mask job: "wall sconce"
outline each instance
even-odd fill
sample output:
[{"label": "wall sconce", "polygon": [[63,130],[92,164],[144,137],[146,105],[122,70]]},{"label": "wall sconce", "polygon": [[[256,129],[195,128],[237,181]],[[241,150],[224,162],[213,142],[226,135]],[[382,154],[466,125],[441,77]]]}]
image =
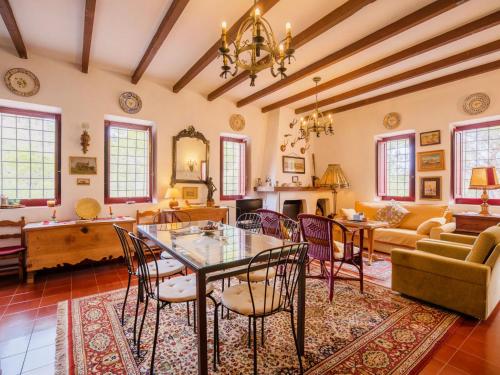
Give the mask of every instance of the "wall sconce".
[{"label": "wall sconce", "polygon": [[188,169],[189,167],[190,172],[193,172],[195,167],[196,165],[197,167],[197,162],[194,160],[188,160],[187,163]]},{"label": "wall sconce", "polygon": [[88,150],[88,148],[90,144],[90,140],[91,138],[87,130],[89,129],[89,124],[87,123],[82,123],[82,125],[81,126],[83,131],[80,137],[80,144],[82,148],[83,153],[86,154]]}]

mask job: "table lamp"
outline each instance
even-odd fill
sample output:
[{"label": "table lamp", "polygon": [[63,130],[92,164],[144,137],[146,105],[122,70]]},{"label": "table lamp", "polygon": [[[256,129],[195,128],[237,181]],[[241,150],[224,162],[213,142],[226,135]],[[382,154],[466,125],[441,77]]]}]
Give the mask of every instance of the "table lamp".
[{"label": "table lamp", "polygon": [[492,190],[499,189],[500,187],[495,167],[489,166],[487,167],[479,167],[473,168],[469,185],[469,189],[483,190],[481,197],[482,201],[480,215],[489,215],[489,206],[487,202],[489,198],[487,190]]},{"label": "table lamp", "polygon": [[337,189],[346,189],[350,187],[350,184],[342,169],[339,164],[329,164],[326,170],[320,180],[319,185],[323,187],[327,187],[331,189],[333,194],[333,217],[335,217],[337,213]]},{"label": "table lamp", "polygon": [[165,199],[170,199],[169,206],[172,209],[178,206],[179,204],[177,200],[176,199],[181,197],[180,191],[176,188],[174,187],[170,187],[172,188],[168,188],[165,195]]}]

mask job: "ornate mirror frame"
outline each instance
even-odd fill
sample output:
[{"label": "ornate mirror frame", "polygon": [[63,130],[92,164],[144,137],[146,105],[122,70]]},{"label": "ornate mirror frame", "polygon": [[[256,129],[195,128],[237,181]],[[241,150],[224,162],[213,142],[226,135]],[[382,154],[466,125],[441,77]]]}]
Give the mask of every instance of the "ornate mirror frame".
[{"label": "ornate mirror frame", "polygon": [[[206,184],[208,180],[209,176],[209,142],[202,133],[195,130],[194,126],[190,125],[188,128],[181,131],[175,136],[173,136],[173,160],[172,169],[171,186],[173,186],[177,183],[187,183]],[[177,145],[178,141],[183,138],[195,138],[201,140],[205,144],[206,148],[206,166],[205,179],[194,180],[184,179],[177,179],[176,176],[177,154]]]}]

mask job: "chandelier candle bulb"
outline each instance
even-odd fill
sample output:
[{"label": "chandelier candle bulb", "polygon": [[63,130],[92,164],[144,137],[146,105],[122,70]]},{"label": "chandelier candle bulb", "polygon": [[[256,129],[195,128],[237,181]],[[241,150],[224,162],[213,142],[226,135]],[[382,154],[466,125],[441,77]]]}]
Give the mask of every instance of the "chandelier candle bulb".
[{"label": "chandelier candle bulb", "polygon": [[285,63],[286,59],[290,65],[294,55],[294,50],[291,46],[292,40],[291,27],[290,23],[285,23],[286,33],[285,39],[277,41],[270,24],[262,15],[261,9],[257,7],[257,0],[254,0],[254,7],[247,17],[240,25],[237,33],[233,41],[228,44],[227,33],[224,23],[222,26],[222,35],[219,50],[220,56],[222,56],[223,64],[221,67],[220,77],[225,79],[236,76],[240,69],[249,72],[250,86],[255,86],[255,82],[258,73],[265,69],[269,69],[273,77],[279,77],[283,79],[287,77]]}]

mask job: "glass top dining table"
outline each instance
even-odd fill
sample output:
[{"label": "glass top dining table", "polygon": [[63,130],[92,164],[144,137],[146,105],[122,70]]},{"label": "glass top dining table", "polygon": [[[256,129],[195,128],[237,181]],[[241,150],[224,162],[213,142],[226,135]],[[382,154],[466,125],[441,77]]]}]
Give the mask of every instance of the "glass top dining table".
[{"label": "glass top dining table", "polygon": [[[205,231],[201,230],[211,222],[205,221],[199,221],[188,224],[184,223],[154,224],[150,225],[138,225],[138,232],[166,251],[196,274],[197,303],[198,367],[198,374],[203,375],[208,374],[207,331],[206,306],[206,283],[226,278],[247,271],[247,266],[253,257],[262,251],[279,247],[292,243],[288,241],[262,234],[249,232],[226,224],[216,223],[218,229],[211,231]],[[305,270],[302,270],[298,285],[297,334],[300,352],[303,353],[304,349],[305,303]]]},{"label": "glass top dining table", "polygon": [[137,226],[142,235],[146,236],[194,271],[203,269],[207,273],[248,264],[251,258],[262,251],[283,246],[292,242],[265,235],[253,233],[233,226],[217,223],[219,229],[211,231],[204,231],[200,229],[208,225],[209,221],[192,222],[187,227],[185,223],[174,223]]}]

